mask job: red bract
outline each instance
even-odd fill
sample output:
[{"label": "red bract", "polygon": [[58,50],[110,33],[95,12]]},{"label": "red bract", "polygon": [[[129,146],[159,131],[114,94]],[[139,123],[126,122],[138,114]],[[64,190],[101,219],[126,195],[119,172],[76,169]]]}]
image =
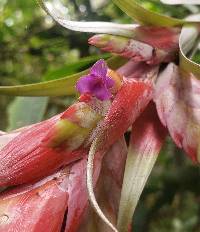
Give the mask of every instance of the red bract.
[{"label": "red bract", "polygon": [[141,113],[152,98],[152,88],[150,83],[146,83],[138,81],[130,80],[125,80],[123,85],[117,94],[104,121],[102,126],[102,130],[104,130],[103,137],[103,144],[104,148],[112,144],[124,134],[129,127]]},{"label": "red bract", "polygon": [[52,173],[56,170],[63,165],[71,162],[83,156],[84,154],[83,150],[73,152],[60,148],[62,147],[54,148],[46,146],[42,142],[50,130],[55,124],[59,120],[59,116],[56,117],[31,127],[23,131],[6,145],[0,152],[0,157],[1,161],[0,166],[0,186],[15,185],[25,183],[36,180]]},{"label": "red bract", "polygon": [[1,149],[12,140],[18,135],[19,135],[20,132],[16,131],[14,132],[8,133],[4,133],[0,134],[0,149]]},{"label": "red bract", "polygon": [[[140,150],[139,154],[141,154],[145,156],[148,155],[156,151],[160,151],[161,148],[164,140],[165,140],[167,134],[167,130],[166,129],[161,123],[159,120],[154,102],[150,102],[145,110],[141,115],[135,122],[133,125],[132,130],[130,142],[132,147],[134,147],[134,150]],[[150,144],[148,140],[150,138],[152,139],[151,143],[151,147],[152,151],[148,149],[146,150],[147,145]],[[142,151],[141,153],[141,149],[143,149]]]},{"label": "red bract", "polygon": [[25,231],[36,232],[41,231],[56,232],[60,231],[65,212],[67,207],[68,197],[68,193],[67,189],[68,185],[68,174],[67,169],[66,171],[62,171],[35,184],[16,188],[5,193],[0,196],[0,232],[9,232],[13,231],[20,232],[27,232]]},{"label": "red bract", "polygon": [[[88,204],[88,197],[86,185],[86,165],[87,161],[85,158],[55,174],[46,178],[35,184],[18,187],[4,193],[0,197],[0,208],[1,214],[0,231],[4,232],[17,231],[24,232],[28,230],[32,232],[42,231],[53,232],[60,231],[61,227],[67,232],[85,231],[93,225],[97,232],[105,231],[103,229],[104,227],[107,232],[105,225],[99,221],[98,225],[96,224],[97,220],[90,207]],[[94,183],[97,187],[96,192],[104,206],[105,210],[116,221],[117,216],[120,192],[122,181],[123,172],[126,155],[126,146],[124,140],[121,139],[111,147],[110,151],[105,155],[100,180],[99,177],[102,159],[102,154],[97,155],[95,161]],[[115,191],[114,193],[110,192],[110,185]],[[64,218],[64,214],[67,214],[66,218]],[[91,214],[89,218],[87,215]]]},{"label": "red bract", "polygon": [[[37,180],[54,172],[62,166],[70,163],[83,157],[86,153],[86,148],[81,146],[93,128],[102,116],[100,115],[102,108],[98,108],[98,113],[87,104],[83,102],[76,103],[63,113],[41,123],[29,127],[21,132],[5,146],[0,151],[0,186],[5,186],[21,184]],[[86,118],[84,114],[88,114]]]},{"label": "red bract", "polygon": [[[1,166],[1,185],[15,185],[37,180],[42,177],[50,174],[62,166],[69,164],[85,155],[82,149],[75,150],[74,152],[69,149],[68,139],[59,136],[60,134],[66,136],[66,132],[58,131],[63,127],[55,127],[63,120],[68,120],[81,128],[86,125],[93,126],[93,121],[87,119],[83,105],[86,103],[80,102],[74,105],[62,114],[61,114],[41,123],[26,128],[16,134],[14,133],[11,141],[6,141],[0,153],[2,159]],[[150,83],[139,82],[125,79],[124,83],[118,92],[105,118],[100,127],[105,130],[105,140],[106,145],[102,151],[96,154],[95,159],[94,185],[97,183],[96,193],[108,217],[116,224],[116,219],[124,166],[126,149],[123,141],[116,142],[124,133],[146,106],[152,97],[152,89]],[[67,205],[68,209],[66,225],[66,231],[74,232],[78,230],[80,222],[84,224],[84,228],[89,228],[88,213],[94,216],[92,212],[88,207],[88,197],[86,185],[86,164],[87,162],[86,157],[69,167],[70,172],[67,178],[67,191],[68,201]],[[35,196],[36,188],[37,184],[32,187],[22,187],[14,191],[20,192],[19,195],[24,197],[30,194]],[[98,114],[102,111],[99,103],[95,100],[87,98],[87,106],[97,108]],[[102,159],[106,150],[108,151],[104,159],[103,168],[101,172],[104,177],[98,180]],[[39,217],[42,221],[48,220],[41,215],[35,220],[35,228],[40,224]],[[30,207],[28,212],[30,217],[32,204],[37,203],[37,198],[33,197],[33,201],[27,203]],[[12,219],[13,224],[9,224],[9,229],[21,219],[16,215]],[[16,199],[17,195],[12,192],[9,192],[1,197],[8,196],[9,198]],[[23,212],[26,213],[23,209],[27,204],[19,206],[16,202],[15,208],[13,204],[12,210],[22,207]],[[99,222],[99,232],[107,226]],[[110,192],[108,186],[113,186],[115,193]],[[98,128],[90,135],[93,136],[98,132]],[[45,204],[44,211],[49,210]],[[48,183],[46,192],[50,187]],[[94,101],[98,104],[94,107]],[[108,204],[105,199],[110,200]],[[81,97],[82,101],[86,98]],[[6,201],[5,206],[9,203]],[[45,188],[42,184],[41,188]],[[85,218],[83,223],[82,218]],[[19,228],[22,228],[19,223]]]}]

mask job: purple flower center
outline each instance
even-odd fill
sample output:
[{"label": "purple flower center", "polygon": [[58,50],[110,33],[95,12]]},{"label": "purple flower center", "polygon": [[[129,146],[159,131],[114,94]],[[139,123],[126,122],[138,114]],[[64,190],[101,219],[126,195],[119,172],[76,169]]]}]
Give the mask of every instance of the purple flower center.
[{"label": "purple flower center", "polygon": [[102,59],[101,59],[95,63],[90,70],[90,72],[88,75],[81,77],[78,81],[76,85],[76,88],[81,94],[88,93],[94,96],[100,100],[102,101],[110,99],[112,97],[111,90],[111,89],[114,85],[114,80],[112,79],[108,76],[107,75],[108,68],[105,61]]}]

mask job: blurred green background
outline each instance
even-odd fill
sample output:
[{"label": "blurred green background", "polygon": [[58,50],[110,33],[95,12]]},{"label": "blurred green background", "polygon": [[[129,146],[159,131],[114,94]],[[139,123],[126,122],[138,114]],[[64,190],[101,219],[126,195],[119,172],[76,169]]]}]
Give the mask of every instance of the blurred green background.
[{"label": "blurred green background", "polygon": [[[66,30],[57,24],[41,10],[34,0],[18,0],[14,1],[8,0],[0,0],[0,85],[13,85],[39,82],[65,76],[83,70],[91,65],[95,56],[101,54],[99,50],[88,46],[87,41],[90,35]],[[168,138],[146,187],[139,204],[133,220],[134,226],[134,232],[200,232],[200,169],[192,164],[183,152],[178,149],[169,138]],[[44,97],[32,98],[0,96],[0,111],[1,115],[0,126],[0,130],[11,130],[49,117],[57,113],[62,111],[76,99],[73,97]],[[64,2],[68,9],[66,13],[70,18],[75,20],[106,21],[112,21],[124,23],[132,23],[131,19],[109,1],[101,0],[69,0]],[[182,18],[192,13],[199,13],[199,8],[195,6],[182,6],[178,7],[165,6],[157,0],[152,0],[148,1],[138,0],[145,7],[154,11],[177,17]],[[200,56],[197,54],[196,59],[198,60]]]}]

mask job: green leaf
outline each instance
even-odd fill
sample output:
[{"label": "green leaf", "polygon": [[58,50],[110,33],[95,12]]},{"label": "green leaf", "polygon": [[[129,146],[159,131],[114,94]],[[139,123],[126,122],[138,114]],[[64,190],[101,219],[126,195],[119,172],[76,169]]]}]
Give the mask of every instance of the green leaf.
[{"label": "green leaf", "polygon": [[75,94],[75,90],[74,87],[76,82],[78,78],[87,73],[87,71],[86,71],[73,75],[67,76],[67,77],[56,80],[42,82],[34,84],[21,85],[15,86],[4,86],[0,87],[0,94],[8,95],[23,96],[58,96],[71,95]]},{"label": "green leaf", "polygon": [[[179,26],[189,22],[191,21],[189,20],[184,20],[178,19],[160,14],[146,9],[139,4],[136,0],[113,0],[113,1],[119,8],[136,21],[142,24],[149,25],[162,26],[166,26],[170,27],[175,26]],[[192,21],[190,22],[192,23],[194,23],[196,20]]]},{"label": "green leaf", "polygon": [[[187,56],[192,49],[193,48],[199,43],[199,30],[197,25],[187,25],[182,28],[182,29],[179,40],[180,54],[180,65],[179,65],[181,69],[187,72],[192,73],[198,78],[200,78],[200,65],[197,63],[193,61]],[[191,18],[200,20],[200,15],[194,15],[189,18]]]},{"label": "green leaf", "polygon": [[48,103],[48,97],[16,97],[13,102],[12,102],[8,108],[8,117],[9,123],[8,130],[14,130],[14,129],[29,125],[33,123],[36,123],[42,120],[43,117]]},{"label": "green leaf", "polygon": [[68,29],[81,32],[100,33],[104,33],[116,35],[127,36],[131,36],[132,34],[132,30],[134,29],[134,25],[132,24],[121,24],[106,22],[85,22],[75,21],[69,20],[66,7],[59,0],[55,1],[51,0],[37,0],[38,4],[58,23],[64,27]]},{"label": "green leaf", "polygon": [[100,54],[102,55],[97,55],[81,58],[76,62],[70,63],[69,63],[61,68],[56,70],[50,71],[47,72],[43,78],[43,80],[47,81],[50,80],[58,79],[64,77],[68,75],[71,75],[79,71],[81,71],[81,69],[86,68],[86,66],[90,65],[94,62],[101,58],[105,59],[110,57],[110,54]]},{"label": "green leaf", "polygon": [[[82,76],[88,73],[89,69],[86,70],[79,73],[55,80],[47,81],[39,83],[33,84],[22,85],[14,86],[4,86],[0,87],[0,95],[5,95],[26,96],[61,96],[74,95],[76,94],[75,85],[77,80]],[[120,57],[113,57],[107,60],[107,62],[110,68],[115,69],[119,67],[124,64],[126,60]]]}]

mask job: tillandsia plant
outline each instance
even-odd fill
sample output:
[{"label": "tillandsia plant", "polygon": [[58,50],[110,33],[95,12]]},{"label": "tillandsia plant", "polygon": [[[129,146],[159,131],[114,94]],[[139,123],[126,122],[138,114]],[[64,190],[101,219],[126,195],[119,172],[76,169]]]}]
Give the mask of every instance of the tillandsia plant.
[{"label": "tillandsia plant", "polygon": [[[199,40],[199,31],[200,19],[199,15],[191,16],[185,20],[177,19],[151,12],[143,8],[136,0],[117,0],[113,1],[126,13],[138,22],[138,24],[123,25],[103,22],[79,22],[69,21],[59,8],[64,6],[58,1],[44,1],[40,0],[39,5],[60,24],[69,29],[86,32],[100,33],[89,38],[89,44],[116,55],[108,60],[100,59],[88,70],[65,78],[37,84],[10,87],[6,86],[0,87],[0,94],[31,96],[56,96],[81,94],[76,102],[62,113],[42,122],[25,127],[9,133],[0,132],[0,186],[2,190],[0,197],[0,231],[4,232],[15,231],[33,231],[97,232],[115,231],[124,232],[132,230],[131,223],[135,208],[167,135],[169,134],[177,146],[183,149],[196,164],[200,162],[200,148],[199,144],[200,128],[199,108],[200,88],[200,66],[189,58],[196,48]],[[131,129],[131,136],[128,147],[123,135]],[[186,3],[184,0],[176,3]],[[176,1],[162,1],[168,3]]]}]

